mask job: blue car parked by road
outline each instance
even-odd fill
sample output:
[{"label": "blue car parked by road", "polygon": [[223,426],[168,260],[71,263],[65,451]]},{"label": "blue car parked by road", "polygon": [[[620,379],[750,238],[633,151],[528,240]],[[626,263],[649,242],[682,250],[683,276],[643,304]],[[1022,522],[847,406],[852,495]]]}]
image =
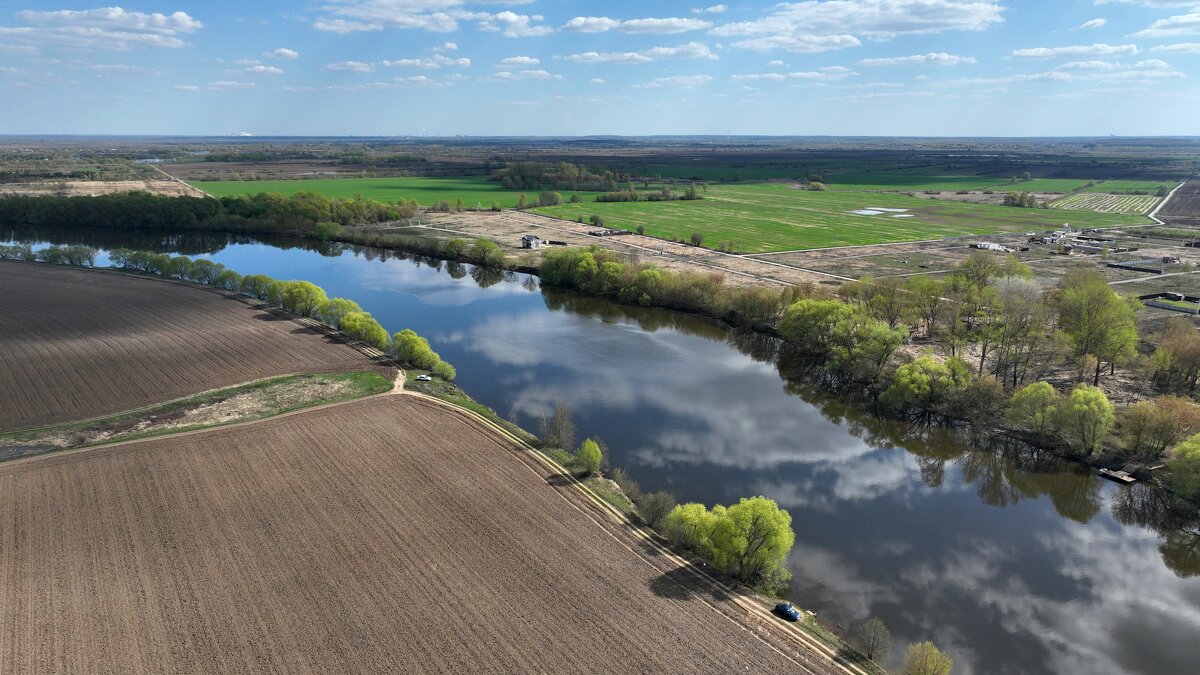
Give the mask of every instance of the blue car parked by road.
[{"label": "blue car parked by road", "polygon": [[800,614],[798,610],[789,602],[780,602],[774,608],[774,613],[789,621],[795,622],[799,620]]}]

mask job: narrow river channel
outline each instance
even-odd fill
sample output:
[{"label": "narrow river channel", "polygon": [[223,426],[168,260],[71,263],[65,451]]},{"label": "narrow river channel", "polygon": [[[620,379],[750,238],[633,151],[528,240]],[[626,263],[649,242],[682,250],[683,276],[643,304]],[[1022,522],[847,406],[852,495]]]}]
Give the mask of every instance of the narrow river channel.
[{"label": "narrow river channel", "polygon": [[589,298],[540,290],[535,276],[483,274],[464,266],[410,260],[375,251],[333,246],[320,253],[302,246],[198,235],[165,238],[152,234],[0,232],[0,239],[148,248],[208,257],[242,273],[313,281],[333,295],[354,299],[391,331],[413,327],[459,370],[459,384],[479,400],[530,429],[560,400],[571,408],[580,434],[601,437],[611,451],[611,465],[623,467],[647,490],[666,489],[681,501],[732,502],[743,496],[766,495],[791,511],[797,541],[789,562],[795,577],[791,597],[836,627],[872,615],[883,619],[894,636],[890,666],[898,666],[908,643],[929,639],[953,655],[956,673],[1195,673],[1200,657],[1200,518],[1181,516],[1166,496],[1143,486],[1121,487],[1096,478],[1093,472],[1043,453],[1002,447],[988,439],[956,437],[879,421],[781,374],[772,341],[728,330],[717,323],[671,312],[627,308]]}]

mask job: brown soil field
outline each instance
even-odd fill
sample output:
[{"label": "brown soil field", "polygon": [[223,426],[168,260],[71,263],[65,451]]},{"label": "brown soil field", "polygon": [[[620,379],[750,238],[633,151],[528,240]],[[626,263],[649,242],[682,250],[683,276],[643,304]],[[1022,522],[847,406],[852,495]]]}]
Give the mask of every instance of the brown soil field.
[{"label": "brown soil field", "polygon": [[0,194],[25,194],[29,195],[62,194],[69,196],[90,196],[126,192],[147,192],[158,195],[201,197],[205,194],[182,182],[164,179],[160,180],[100,181],[72,181],[29,183],[0,183]]},{"label": "brown soil field", "polygon": [[723,594],[700,589],[691,572],[656,554],[589,502],[521,450],[468,416],[412,395],[388,394],[251,424],[0,464],[0,648],[0,672],[377,672],[625,672],[652,673],[830,672],[833,664],[785,640],[781,624],[755,620]]},{"label": "brown soil field", "polygon": [[1185,226],[1193,226],[1200,225],[1200,178],[1192,178],[1178,189],[1157,214],[1163,220],[1170,224]]},{"label": "brown soil field", "polygon": [[5,292],[4,310],[0,315],[0,431],[87,419],[276,375],[304,372],[344,372],[373,367],[373,362],[357,350],[319,332],[225,294],[187,285],[102,272],[5,261],[0,262],[0,286]]}]

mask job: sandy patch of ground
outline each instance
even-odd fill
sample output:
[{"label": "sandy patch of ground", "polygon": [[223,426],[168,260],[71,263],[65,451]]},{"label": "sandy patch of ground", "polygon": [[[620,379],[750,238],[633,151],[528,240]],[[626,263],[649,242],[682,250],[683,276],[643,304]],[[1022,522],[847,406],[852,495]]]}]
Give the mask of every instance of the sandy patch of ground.
[{"label": "sandy patch of ground", "polygon": [[109,181],[64,181],[29,183],[0,183],[0,194],[44,195],[93,196],[134,191],[139,192],[148,192],[157,195],[203,197],[203,193],[182,182],[164,179],[159,180]]}]

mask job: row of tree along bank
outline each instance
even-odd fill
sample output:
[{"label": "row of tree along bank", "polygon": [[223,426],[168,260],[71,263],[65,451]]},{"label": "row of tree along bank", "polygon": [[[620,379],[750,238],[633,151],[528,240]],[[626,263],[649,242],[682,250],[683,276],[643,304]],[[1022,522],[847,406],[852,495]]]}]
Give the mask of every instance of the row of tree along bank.
[{"label": "row of tree along bank", "polygon": [[[216,287],[250,297],[298,316],[315,320],[337,330],[352,339],[389,354],[400,363],[429,372],[448,381],[456,378],[456,370],[433,350],[427,340],[408,328],[391,336],[382,325],[352,300],[336,297],[330,299],[322,288],[308,281],[276,280],[261,274],[243,275],[211,260],[124,249],[114,249],[108,254],[114,268]],[[0,259],[13,259],[89,267],[94,266],[97,251],[88,247],[76,246],[62,247],[52,246],[35,252],[29,246],[0,246]]]},{"label": "row of tree along bank", "polygon": [[[598,246],[547,250],[537,271],[545,285],[563,287],[633,305],[661,307],[697,313],[782,336],[790,350],[813,360],[820,381],[836,391],[877,404],[882,412],[928,424],[972,424],[980,428],[1007,430],[1029,441],[1096,464],[1112,466],[1169,464],[1168,484],[1182,495],[1200,498],[1200,442],[1182,443],[1200,432],[1200,413],[1188,398],[1200,380],[1200,334],[1186,317],[1173,318],[1159,335],[1139,337],[1135,316],[1136,300],[1118,295],[1098,272],[1081,269],[1070,272],[1057,287],[1043,291],[1020,262],[979,251],[946,276],[868,279],[845,284],[833,292],[807,284],[782,290],[729,286],[720,274],[676,273],[628,260]],[[410,251],[494,270],[512,266],[501,247],[488,239],[445,241],[380,232],[340,231],[340,222],[371,222],[417,211],[416,204],[381,205],[365,200],[333,200],[310,193],[202,200],[132,194],[90,198],[12,197],[0,198],[0,223],[56,223],[169,228],[189,226],[290,233]],[[1139,403],[1117,409],[1104,392],[1116,386]],[[1021,390],[1045,378],[1056,381],[1060,388]],[[1032,415],[1026,409],[1036,399],[1042,412]]]}]

